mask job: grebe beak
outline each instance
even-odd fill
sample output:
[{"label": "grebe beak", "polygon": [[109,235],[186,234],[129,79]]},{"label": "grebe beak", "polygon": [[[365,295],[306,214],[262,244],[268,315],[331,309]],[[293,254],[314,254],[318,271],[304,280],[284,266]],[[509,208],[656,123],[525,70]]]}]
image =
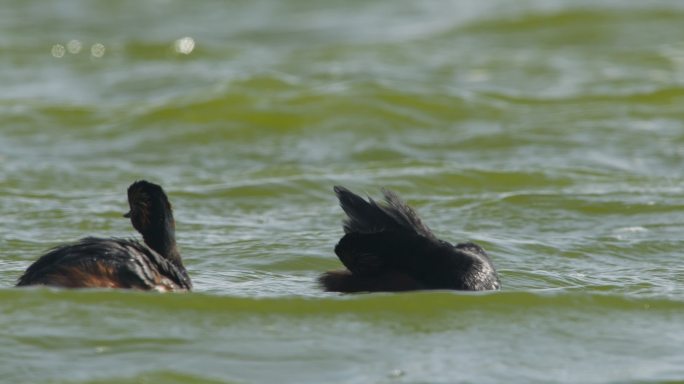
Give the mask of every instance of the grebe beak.
[{"label": "grebe beak", "polygon": [[122,217],[129,218],[131,217],[131,212],[130,211],[128,212],[122,215],[124,216]]}]

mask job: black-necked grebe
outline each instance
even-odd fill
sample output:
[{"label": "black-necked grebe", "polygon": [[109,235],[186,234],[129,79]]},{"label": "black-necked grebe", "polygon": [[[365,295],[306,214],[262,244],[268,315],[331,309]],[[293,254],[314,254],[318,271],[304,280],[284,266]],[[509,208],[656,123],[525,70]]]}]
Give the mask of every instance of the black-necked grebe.
[{"label": "black-necked grebe", "polygon": [[345,234],[335,248],[335,252],[347,270],[325,272],[318,280],[325,290],[334,292],[399,291],[428,289],[479,290],[496,290],[500,288],[500,282],[492,262],[481,247],[472,243],[451,244],[437,238],[412,209],[390,190],[383,190],[385,203],[377,203],[371,199],[367,201],[343,187],[337,185],[334,190],[347,217],[343,224]]},{"label": "black-necked grebe", "polygon": [[175,224],[171,206],[163,189],[158,185],[143,180],[134,182],[128,189],[128,198],[130,211],[123,216],[131,218],[132,226],[142,234],[145,244],[132,240],[112,238],[84,238],[74,243],[59,246],[41,257],[28,268],[18,281],[17,286],[36,285],[44,285],[74,288],[123,288],[145,290],[174,291],[191,290],[192,283],[182,262],[175,240]]}]

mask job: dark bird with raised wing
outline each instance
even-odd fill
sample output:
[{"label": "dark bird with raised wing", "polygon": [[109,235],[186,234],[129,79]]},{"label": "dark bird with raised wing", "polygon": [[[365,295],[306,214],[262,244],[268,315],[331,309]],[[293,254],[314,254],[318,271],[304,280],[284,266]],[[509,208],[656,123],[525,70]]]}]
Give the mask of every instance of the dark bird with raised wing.
[{"label": "dark bird with raised wing", "polygon": [[348,292],[400,291],[442,289],[478,291],[500,289],[500,282],[495,267],[483,248],[473,243],[460,243],[455,245],[437,238],[418,216],[415,211],[390,190],[383,190],[385,202],[379,203],[371,199],[365,200],[342,186],[335,186],[334,190],[347,217],[343,224],[345,234],[335,248],[335,252],[346,269],[326,272],[319,278],[319,282],[326,291],[337,292]]}]

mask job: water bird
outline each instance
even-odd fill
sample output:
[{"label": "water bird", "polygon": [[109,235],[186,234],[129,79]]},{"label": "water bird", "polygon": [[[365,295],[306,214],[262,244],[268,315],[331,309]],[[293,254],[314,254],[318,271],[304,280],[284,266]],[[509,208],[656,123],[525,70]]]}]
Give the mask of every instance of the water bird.
[{"label": "water bird", "polygon": [[326,272],[319,277],[319,282],[325,291],[350,293],[355,292],[399,291],[441,289],[478,291],[485,290],[496,290],[500,288],[500,281],[492,261],[482,247],[470,242],[453,245],[437,238],[418,216],[416,212],[391,190],[383,189],[384,203],[379,203],[370,198],[366,200],[341,186],[335,186],[334,190],[341,206],[347,216],[343,223],[345,234],[335,247],[335,252],[346,269]]},{"label": "water bird", "polygon": [[192,289],[192,283],[182,262],[175,240],[175,223],[171,205],[162,187],[144,180],[139,180],[130,185],[127,192],[130,211],[123,216],[131,219],[132,226],[142,234],[144,243],[127,239],[86,237],[75,242],[56,247],[42,256],[30,266],[18,280],[16,286],[43,285],[71,288],[115,288],[166,291],[183,291]]}]

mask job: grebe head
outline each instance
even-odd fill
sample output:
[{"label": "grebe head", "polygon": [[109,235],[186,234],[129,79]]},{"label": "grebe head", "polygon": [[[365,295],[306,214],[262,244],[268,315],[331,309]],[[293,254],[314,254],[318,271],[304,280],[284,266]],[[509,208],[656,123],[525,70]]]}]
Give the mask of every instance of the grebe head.
[{"label": "grebe head", "polygon": [[141,179],[133,183],[128,190],[128,196],[130,211],[123,216],[129,217],[134,228],[141,233],[146,244],[157,253],[178,265],[182,266],[181,256],[176,246],[175,233],[175,224],[171,205],[164,191],[160,186]]},{"label": "grebe head", "polygon": [[182,273],[187,279],[187,274],[183,265],[180,253],[176,245],[175,232],[175,223],[171,205],[162,187],[144,180],[133,182],[128,189],[128,198],[130,211],[123,216],[130,218],[133,227],[142,234],[145,244],[160,255],[182,269]]},{"label": "grebe head", "polygon": [[144,180],[140,180],[133,183],[128,189],[128,198],[130,211],[123,216],[129,218],[132,224],[135,229],[145,236],[157,232],[161,229],[172,230],[176,227],[173,217],[171,204],[161,186]]}]

